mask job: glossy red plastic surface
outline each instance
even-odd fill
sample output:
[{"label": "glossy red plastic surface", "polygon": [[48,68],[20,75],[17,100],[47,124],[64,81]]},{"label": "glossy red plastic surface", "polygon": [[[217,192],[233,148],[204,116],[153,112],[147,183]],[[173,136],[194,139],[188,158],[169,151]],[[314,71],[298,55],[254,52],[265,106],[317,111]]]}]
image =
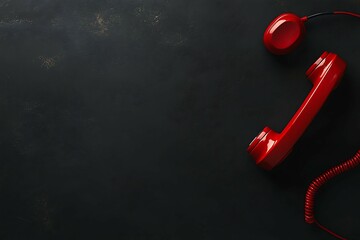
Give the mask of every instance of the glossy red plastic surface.
[{"label": "glossy red plastic surface", "polygon": [[313,87],[300,107],[287,125],[281,133],[276,132],[267,127],[251,142],[247,150],[255,160],[257,165],[267,170],[271,170],[275,166],[279,164],[291,151],[293,147],[322,106],[332,91],[340,81],[344,73],[347,64],[336,54],[324,52],[321,56],[309,69],[306,74],[313,84]]},{"label": "glossy red plastic surface", "polygon": [[296,48],[301,42],[304,37],[305,32],[305,28],[304,23],[306,20],[306,18],[301,18],[294,14],[290,13],[286,13],[280,15],[272,21],[264,32],[263,41],[267,49],[271,52],[278,55],[286,54],[290,52]]}]

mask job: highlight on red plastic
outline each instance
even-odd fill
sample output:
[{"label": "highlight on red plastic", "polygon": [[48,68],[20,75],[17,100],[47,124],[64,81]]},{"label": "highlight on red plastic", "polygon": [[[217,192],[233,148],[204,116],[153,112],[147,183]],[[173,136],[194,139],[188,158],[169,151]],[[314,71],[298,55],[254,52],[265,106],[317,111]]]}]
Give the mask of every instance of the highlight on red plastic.
[{"label": "highlight on red plastic", "polygon": [[267,170],[270,170],[284,160],[291,151],[294,145],[301,136],[324,103],[332,91],[339,83],[346,69],[346,63],[337,55],[332,53],[324,52],[320,57],[306,72],[307,77],[312,81],[313,85],[311,90],[300,107],[281,133],[278,133],[270,129],[269,127],[265,127],[261,133],[250,143],[247,150],[255,161],[257,165]]},{"label": "highlight on red plastic", "polygon": [[305,33],[305,29],[304,22],[308,19],[304,18],[301,18],[294,14],[290,13],[284,13],[275,18],[268,26],[264,33],[263,40],[264,44],[269,51],[277,55],[281,55],[289,53],[293,50],[300,44],[304,37]]}]

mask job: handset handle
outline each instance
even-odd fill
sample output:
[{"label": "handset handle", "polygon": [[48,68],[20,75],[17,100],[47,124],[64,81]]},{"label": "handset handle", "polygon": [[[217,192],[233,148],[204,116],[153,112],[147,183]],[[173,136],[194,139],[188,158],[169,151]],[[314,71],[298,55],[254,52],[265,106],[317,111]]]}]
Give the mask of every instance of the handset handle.
[{"label": "handset handle", "polygon": [[270,170],[284,160],[291,151],[294,145],[304,132],[324,103],[332,91],[339,83],[346,69],[346,63],[337,55],[333,53],[324,52],[316,62],[306,71],[306,76],[313,82],[313,87],[300,107],[280,134],[272,130],[268,127],[265,127],[261,133],[250,143],[247,150],[255,160],[257,165],[267,170]]}]

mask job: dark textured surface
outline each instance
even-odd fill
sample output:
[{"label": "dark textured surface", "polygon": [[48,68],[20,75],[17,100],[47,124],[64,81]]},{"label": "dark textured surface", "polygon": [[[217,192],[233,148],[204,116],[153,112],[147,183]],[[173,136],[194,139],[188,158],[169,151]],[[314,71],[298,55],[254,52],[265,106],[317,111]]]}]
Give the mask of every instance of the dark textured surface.
[{"label": "dark textured surface", "polygon": [[[0,7],[0,240],[32,239],[248,239],[332,239],[328,235],[303,223],[303,200],[307,184],[322,171],[355,153],[359,146],[360,34],[360,20],[342,16],[317,19],[307,26],[308,35],[301,47],[290,56],[279,58],[266,53],[261,41],[262,34],[268,23],[281,12],[289,11],[302,15],[331,10],[351,10],[360,12],[360,1],[351,1],[211,0],[128,0],[116,1],[54,0],[21,1],[0,0]],[[306,70],[326,50],[337,53],[349,63],[345,77],[285,163],[270,173],[259,170],[245,152],[248,142],[266,125],[280,132],[311,88],[304,75]],[[322,223],[352,239],[360,239],[360,209],[360,169],[337,179],[322,190],[318,200],[317,216]]]}]

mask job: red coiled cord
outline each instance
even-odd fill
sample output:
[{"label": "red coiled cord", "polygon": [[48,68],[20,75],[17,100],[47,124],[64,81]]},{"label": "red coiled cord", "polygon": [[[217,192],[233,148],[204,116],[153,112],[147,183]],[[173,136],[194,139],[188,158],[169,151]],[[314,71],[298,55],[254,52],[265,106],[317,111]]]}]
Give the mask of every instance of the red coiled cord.
[{"label": "red coiled cord", "polygon": [[342,163],[326,171],[318,177],[311,182],[306,193],[305,200],[305,222],[311,224],[315,223],[319,227],[334,236],[340,239],[345,240],[346,239],[324,227],[320,223],[316,221],[314,214],[314,204],[315,196],[320,187],[333,178],[360,165],[360,150],[353,156],[353,157]]}]

